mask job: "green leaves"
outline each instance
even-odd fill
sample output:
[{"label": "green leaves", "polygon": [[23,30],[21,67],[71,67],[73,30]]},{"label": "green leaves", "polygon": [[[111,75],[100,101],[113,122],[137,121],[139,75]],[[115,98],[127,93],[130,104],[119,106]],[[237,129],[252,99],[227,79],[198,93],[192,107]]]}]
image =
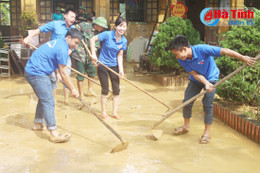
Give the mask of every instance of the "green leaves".
[{"label": "green leaves", "polygon": [[[217,94],[225,99],[234,100],[238,101],[242,103],[251,105],[255,106],[259,106],[260,98],[260,87],[259,83],[260,77],[260,63],[258,62],[257,64],[251,67],[245,68],[240,74],[236,75],[231,79],[229,81],[218,87]],[[260,54],[260,10],[255,9],[255,24],[252,26],[236,26],[232,27],[229,31],[223,34],[220,38],[219,43],[221,47],[229,48],[238,52],[241,54],[250,56],[254,57]],[[221,78],[229,74],[235,70],[239,67],[243,65],[243,63],[236,59],[224,56],[216,58],[217,65],[220,70],[220,78]]]},{"label": "green leaves", "polygon": [[186,19],[185,21],[182,17],[177,17],[171,16],[173,17],[168,18],[166,23],[160,24],[162,25],[158,28],[159,32],[155,37],[155,38],[152,43],[153,47],[152,53],[149,57],[150,62],[155,65],[160,67],[163,72],[172,72],[179,73],[185,70],[179,65],[179,64],[176,58],[171,51],[166,51],[165,49],[176,35],[183,35],[187,37],[192,45],[196,44],[203,43],[200,39],[200,36],[198,31],[196,31],[192,25],[191,21]]},{"label": "green leaves", "polygon": [[24,11],[21,16],[21,18],[20,16],[22,24],[20,28],[19,27],[19,31],[20,31],[22,36],[24,37],[27,36],[27,30],[34,29],[36,29],[38,27],[38,23],[35,17],[35,13],[32,11]]}]

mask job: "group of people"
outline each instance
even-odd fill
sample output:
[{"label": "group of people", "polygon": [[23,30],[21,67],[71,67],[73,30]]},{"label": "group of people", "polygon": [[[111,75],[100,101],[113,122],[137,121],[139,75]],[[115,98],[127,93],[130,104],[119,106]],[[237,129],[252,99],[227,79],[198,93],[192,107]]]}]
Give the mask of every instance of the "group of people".
[{"label": "group of people", "polygon": [[[93,10],[90,14],[86,13],[86,8],[84,6],[80,6],[78,10],[78,14],[76,15],[76,19],[75,23],[79,23],[83,21],[85,21],[89,23],[91,23],[96,19],[95,14],[95,13]],[[64,14],[65,10],[64,8],[57,7],[55,8],[55,12],[52,16],[52,20],[64,20]]]},{"label": "group of people", "polygon": [[[77,97],[84,97],[83,92],[83,77],[79,75],[76,77],[77,81],[78,91],[71,81],[67,68],[71,56],[75,61],[77,70],[84,74],[86,72],[92,79],[96,74],[96,68],[101,85],[101,117],[105,119],[109,117],[106,108],[107,97],[109,90],[109,85],[108,78],[110,78],[113,91],[113,109],[111,117],[118,119],[120,118],[117,112],[120,90],[120,78],[102,65],[103,64],[112,69],[122,77],[124,76],[123,61],[123,51],[127,49],[127,39],[123,36],[127,29],[127,20],[119,16],[115,22],[115,29],[111,31],[106,31],[108,27],[106,19],[102,17],[95,19],[92,24],[84,20],[74,25],[76,18],[76,12],[71,9],[67,9],[64,14],[64,20],[52,21],[36,29],[22,41],[27,45],[32,37],[43,32],[52,32],[51,41],[44,44],[35,51],[27,62],[25,69],[25,77],[33,89],[39,100],[36,109],[33,130],[41,130],[45,129],[44,122],[50,132],[50,141],[55,142],[68,142],[71,136],[67,134],[60,134],[57,130],[54,111],[55,107],[55,93],[53,92],[56,88],[56,82],[62,80],[65,85],[66,98],[71,91],[72,96]],[[231,57],[235,57],[243,61],[249,65],[253,65],[256,59],[246,56],[244,56],[230,49],[207,45],[199,45],[191,46],[188,40],[185,36],[179,35],[173,39],[168,48],[176,57],[181,65],[190,75],[190,81],[186,89],[183,103],[197,94],[203,89],[208,90],[203,99],[203,107],[205,112],[204,121],[205,127],[199,142],[204,144],[209,142],[210,137],[209,133],[213,118],[213,102],[215,91],[213,85],[217,82],[219,75],[219,71],[214,60],[213,56],[227,55]],[[183,108],[184,125],[173,130],[176,135],[189,133],[193,102]],[[82,42],[85,42],[90,49],[91,54],[86,50]],[[53,71],[57,80],[50,80],[50,76]],[[91,84],[89,84],[88,94],[93,94],[91,88]]]},{"label": "group of people", "polygon": [[[119,72],[122,77],[123,75],[123,50],[126,50],[127,46],[127,41],[123,35],[127,28],[126,20],[122,18],[118,18],[115,23],[115,31],[105,31],[108,27],[107,20],[103,17],[99,17],[93,21],[93,24],[83,21],[74,25],[76,18],[76,12],[72,9],[67,9],[64,14],[64,20],[54,20],[36,29],[22,41],[26,44],[30,43],[31,38],[43,32],[51,32],[51,41],[48,42],[39,47],[32,55],[28,61],[25,68],[25,77],[33,89],[38,98],[38,102],[35,115],[33,130],[41,130],[45,129],[44,123],[46,124],[47,128],[50,132],[50,141],[55,142],[68,142],[71,136],[67,134],[62,134],[57,131],[55,116],[55,99],[57,85],[57,81],[63,81],[65,93],[65,104],[70,91],[75,98],[83,97],[83,86],[82,84],[84,77],[77,75],[78,92],[71,81],[67,67],[71,61],[70,57],[75,58],[77,70],[82,73],[87,72],[89,77],[94,77],[96,74],[96,68],[91,61],[97,62],[97,56],[96,51],[101,48],[99,42],[102,42],[102,46],[100,52],[100,57],[99,61],[111,68]],[[101,76],[100,81],[102,88],[102,94],[101,98],[102,102],[102,117],[106,118],[107,116],[105,104],[108,91],[108,74],[110,77],[112,82],[114,98],[113,101],[113,117],[118,119],[117,107],[119,96],[119,77],[115,75],[111,75],[106,71],[99,70],[100,65],[98,65],[98,76]],[[91,55],[86,51],[82,42],[85,42],[91,50]],[[93,94],[90,88],[87,93]],[[54,76],[50,75],[54,72]]]}]

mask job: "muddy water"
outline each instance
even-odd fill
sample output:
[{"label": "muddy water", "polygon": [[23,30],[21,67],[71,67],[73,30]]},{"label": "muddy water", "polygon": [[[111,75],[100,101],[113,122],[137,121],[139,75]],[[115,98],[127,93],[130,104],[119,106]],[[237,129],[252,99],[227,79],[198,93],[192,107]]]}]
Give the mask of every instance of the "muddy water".
[{"label": "muddy water", "polygon": [[[61,132],[67,132],[71,134],[70,142],[62,144],[55,144],[48,141],[48,131],[39,132],[31,131],[37,99],[29,85],[22,76],[8,79],[0,77],[0,172],[6,173],[13,172],[39,173],[43,172],[54,173],[88,172],[129,173],[169,173],[210,172],[215,173],[224,172],[231,173],[236,172],[247,173],[260,172],[260,147],[232,129],[215,120],[212,127],[210,144],[202,145],[198,143],[199,137],[203,131],[203,112],[200,98],[194,106],[190,133],[180,136],[172,136],[172,129],[182,124],[182,115],[180,110],[161,124],[158,128],[164,131],[159,141],[154,141],[151,135],[151,126],[162,117],[167,108],[124,81],[121,82],[121,92],[120,103],[118,111],[121,117],[120,121],[110,118],[105,121],[130,143],[127,149],[118,153],[110,154],[111,150],[121,142],[116,137],[85,108],[79,110],[81,104],[77,99],[70,97],[71,106],[64,106],[62,84],[58,85],[56,112],[56,118],[58,127]],[[153,95],[174,108],[181,104],[185,87],[161,87],[151,80],[150,76],[128,73],[127,78]],[[90,103],[92,108],[99,114],[100,110],[100,103],[97,97],[86,97],[86,101]],[[112,102],[108,101],[108,113],[111,113]],[[99,94],[100,88],[95,86],[95,92]],[[130,71],[132,67],[128,66],[126,71]],[[72,81],[76,83],[74,76]]]}]

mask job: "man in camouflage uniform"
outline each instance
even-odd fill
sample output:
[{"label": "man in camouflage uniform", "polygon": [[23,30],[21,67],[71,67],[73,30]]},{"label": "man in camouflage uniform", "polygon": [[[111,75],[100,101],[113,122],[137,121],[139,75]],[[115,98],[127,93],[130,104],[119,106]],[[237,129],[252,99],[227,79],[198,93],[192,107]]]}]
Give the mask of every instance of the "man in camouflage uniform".
[{"label": "man in camouflage uniform", "polygon": [[76,19],[76,23],[79,23],[83,21],[88,21],[86,20],[90,17],[89,16],[85,11],[87,9],[83,6],[81,6],[78,11],[78,14]]},{"label": "man in camouflage uniform", "polygon": [[[83,74],[86,72],[90,78],[94,78],[96,75],[96,69],[82,43],[80,43],[73,52],[72,55],[72,59],[73,57],[76,61],[76,69]],[[82,35],[83,34],[84,41],[89,47],[89,39],[93,37],[95,35],[103,31],[108,28],[106,19],[102,17],[98,17],[97,19],[93,21],[93,24],[82,21],[74,27],[81,31]],[[77,78],[77,83],[80,96],[83,98],[83,83],[84,77],[80,76],[82,75],[77,75],[76,80]],[[92,90],[92,83],[89,79],[88,82],[88,90],[87,95],[92,96],[90,95],[95,95]],[[96,47],[98,50],[99,46],[99,42],[96,43]]]}]

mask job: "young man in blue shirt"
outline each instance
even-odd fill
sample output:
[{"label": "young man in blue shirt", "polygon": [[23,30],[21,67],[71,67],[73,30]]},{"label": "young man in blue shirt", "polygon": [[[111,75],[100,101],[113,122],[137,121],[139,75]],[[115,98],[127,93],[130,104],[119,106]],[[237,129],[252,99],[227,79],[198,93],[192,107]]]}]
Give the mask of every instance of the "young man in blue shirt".
[{"label": "young man in blue shirt", "polygon": [[[218,81],[219,75],[219,70],[217,67],[213,57],[217,57],[221,55],[225,55],[236,58],[244,62],[249,65],[252,65],[256,62],[255,59],[247,56],[244,56],[234,51],[227,48],[216,47],[204,44],[191,46],[187,38],[181,35],[177,35],[170,43],[169,48],[176,57],[181,65],[190,74],[190,81],[185,91],[185,94],[183,102],[185,102],[194,96],[200,93],[201,89],[206,89],[208,92],[204,96],[202,101],[205,115],[204,116],[204,120],[205,128],[203,134],[200,139],[200,143],[205,144],[209,142],[210,138],[210,129],[213,119],[213,101],[215,93],[215,88],[212,86]],[[174,129],[174,133],[177,135],[184,134],[189,132],[190,126],[190,120],[192,111],[193,102],[184,107],[183,109],[184,125]]]},{"label": "young man in blue shirt", "polygon": [[[51,40],[59,39],[61,38],[65,38],[65,36],[68,30],[75,27],[74,26],[73,24],[74,24],[76,17],[76,12],[72,9],[67,9],[64,14],[64,20],[54,21],[52,21],[36,29],[22,41],[26,44],[30,42],[30,39],[37,35],[44,32],[44,33],[51,32]],[[52,83],[53,89],[53,94],[56,98],[57,78],[59,81],[60,77],[59,73],[56,73],[57,75],[55,78],[55,73],[50,74],[50,79]],[[65,104],[68,104],[69,89],[64,88],[64,100]],[[69,57],[68,61],[68,65],[72,64],[71,63],[71,59]],[[70,73],[69,69],[68,72]]]},{"label": "young man in blue shirt", "polygon": [[61,9],[62,8],[58,7],[57,6],[56,11],[53,15],[52,18],[54,20],[63,20],[64,18],[63,19],[63,14],[61,13]]},{"label": "young man in blue shirt", "polygon": [[58,133],[56,124],[55,115],[55,104],[54,97],[52,91],[52,85],[49,76],[54,70],[56,74],[58,70],[65,85],[71,90],[73,96],[77,98],[79,94],[71,81],[67,71],[68,53],[77,46],[82,38],[82,34],[76,29],[72,29],[67,32],[66,37],[61,39],[53,40],[44,44],[35,51],[30,58],[27,63],[25,69],[25,77],[33,89],[38,98],[38,102],[35,115],[33,130],[43,130],[43,123],[45,122],[48,130],[50,131],[50,141],[55,142],[65,142],[69,141],[70,137],[69,135],[63,134]]}]

